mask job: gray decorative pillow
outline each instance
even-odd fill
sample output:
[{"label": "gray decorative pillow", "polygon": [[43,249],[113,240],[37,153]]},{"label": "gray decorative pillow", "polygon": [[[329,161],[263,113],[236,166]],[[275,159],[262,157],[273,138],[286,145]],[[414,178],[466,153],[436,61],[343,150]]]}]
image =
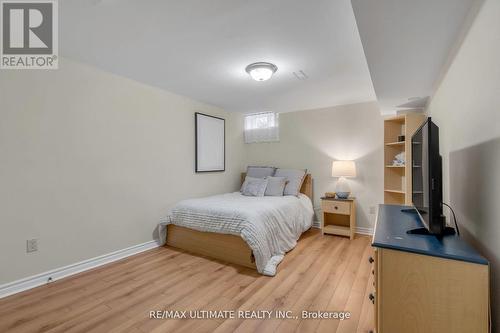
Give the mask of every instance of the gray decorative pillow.
[{"label": "gray decorative pillow", "polygon": [[298,196],[307,171],[306,169],[277,169],[275,173],[275,177],[285,177],[287,183],[284,189],[284,195],[291,195]]},{"label": "gray decorative pillow", "polygon": [[250,177],[257,178],[263,178],[274,175],[276,168],[274,167],[253,166],[252,166],[248,166],[246,175]]},{"label": "gray decorative pillow", "polygon": [[253,196],[260,197],[264,196],[268,182],[267,178],[255,178],[246,176],[245,180],[241,188],[241,191],[242,195],[249,196]]},{"label": "gray decorative pillow", "polygon": [[267,177],[268,182],[267,187],[265,191],[265,196],[283,196],[286,183],[286,178],[284,177]]}]

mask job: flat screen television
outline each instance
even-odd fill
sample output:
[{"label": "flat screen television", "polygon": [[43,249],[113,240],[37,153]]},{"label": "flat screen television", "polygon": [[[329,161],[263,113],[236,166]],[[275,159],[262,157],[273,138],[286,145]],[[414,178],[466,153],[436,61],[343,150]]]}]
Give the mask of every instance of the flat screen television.
[{"label": "flat screen television", "polygon": [[439,150],[439,129],[437,125],[433,123],[430,116],[415,133],[411,138],[412,152],[412,203],[425,227],[426,228],[418,231],[418,229],[410,233],[427,233],[437,235],[443,235],[446,231],[446,225],[442,207],[442,159]]}]

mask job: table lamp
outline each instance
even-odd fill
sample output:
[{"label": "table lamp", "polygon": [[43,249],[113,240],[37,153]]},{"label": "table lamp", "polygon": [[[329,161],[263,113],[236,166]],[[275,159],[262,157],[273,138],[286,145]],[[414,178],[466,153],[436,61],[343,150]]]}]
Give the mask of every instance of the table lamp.
[{"label": "table lamp", "polygon": [[348,183],[346,177],[356,177],[356,169],[354,161],[334,161],[332,164],[332,177],[339,177],[335,189],[337,197],[341,199],[347,199],[349,196],[351,191]]}]

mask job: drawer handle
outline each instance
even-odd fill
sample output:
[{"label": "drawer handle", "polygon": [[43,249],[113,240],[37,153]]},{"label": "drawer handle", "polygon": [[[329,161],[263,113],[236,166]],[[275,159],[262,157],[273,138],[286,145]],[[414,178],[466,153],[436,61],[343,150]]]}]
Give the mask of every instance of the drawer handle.
[{"label": "drawer handle", "polygon": [[369,263],[373,263],[374,261],[373,257],[369,257],[369,260],[368,258]]},{"label": "drawer handle", "polygon": [[334,206],[334,209],[337,210],[338,210],[338,206]]},{"label": "drawer handle", "polygon": [[370,293],[369,295],[369,299],[374,305],[375,301],[375,295],[372,293]]}]

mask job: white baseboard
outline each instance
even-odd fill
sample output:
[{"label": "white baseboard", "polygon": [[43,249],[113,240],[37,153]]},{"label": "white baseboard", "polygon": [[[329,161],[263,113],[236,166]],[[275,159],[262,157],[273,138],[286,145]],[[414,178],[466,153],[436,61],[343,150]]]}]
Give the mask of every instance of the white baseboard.
[{"label": "white baseboard", "polygon": [[14,281],[6,284],[0,285],[0,298],[1,298],[36,287],[91,269],[131,256],[160,246],[157,240],[153,240],[148,242],[123,249],[100,256],[62,267],[42,273],[29,277]]},{"label": "white baseboard", "polygon": [[356,227],[356,233],[364,235],[368,235],[372,236],[373,234],[373,228],[367,227]]},{"label": "white baseboard", "polygon": [[[321,225],[320,225],[321,207],[319,206],[313,208],[316,216],[316,218],[313,222],[312,227],[320,229]],[[364,235],[373,235],[373,228],[368,227],[356,227],[356,233]]]},{"label": "white baseboard", "polygon": [[[356,227],[356,233],[359,234],[372,236],[373,234],[373,228],[361,227]],[[320,229],[320,225],[318,222],[317,224],[313,223],[312,228]]]}]

